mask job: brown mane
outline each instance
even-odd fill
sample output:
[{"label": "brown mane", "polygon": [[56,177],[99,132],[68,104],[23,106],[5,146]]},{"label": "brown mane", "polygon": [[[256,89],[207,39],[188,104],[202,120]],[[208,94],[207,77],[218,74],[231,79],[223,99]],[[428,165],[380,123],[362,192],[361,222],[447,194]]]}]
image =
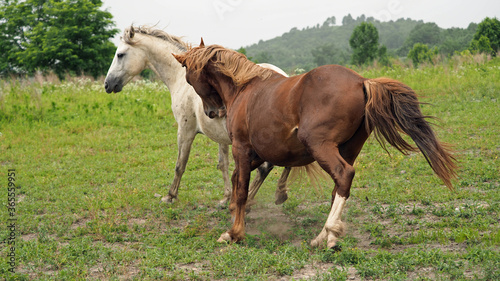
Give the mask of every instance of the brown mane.
[{"label": "brown mane", "polygon": [[264,80],[268,78],[272,75],[273,71],[259,66],[247,59],[245,55],[218,45],[212,45],[205,47],[197,47],[192,49],[187,53],[185,54],[184,63],[186,67],[192,70],[196,73],[200,73],[205,66],[211,61],[212,61],[217,70],[231,79],[236,86],[242,86],[246,84],[255,77],[259,77]]},{"label": "brown mane", "polygon": [[132,25],[125,29],[123,34],[123,38],[124,42],[130,45],[134,45],[139,41],[133,40],[135,33],[147,35],[161,39],[170,43],[177,47],[182,51],[186,51],[191,48],[190,44],[185,42],[179,37],[171,35],[162,30],[154,28],[153,26],[143,26],[135,27]]}]

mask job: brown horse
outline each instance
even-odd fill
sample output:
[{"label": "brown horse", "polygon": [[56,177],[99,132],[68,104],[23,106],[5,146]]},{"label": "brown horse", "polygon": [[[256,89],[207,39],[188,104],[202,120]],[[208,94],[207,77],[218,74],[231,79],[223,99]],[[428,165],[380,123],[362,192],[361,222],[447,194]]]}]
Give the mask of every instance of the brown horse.
[{"label": "brown horse", "polygon": [[[311,243],[312,247],[320,245],[327,239],[327,247],[333,247],[344,230],[341,214],[350,193],[351,184],[355,173],[353,165],[372,129],[380,143],[383,139],[403,153],[420,150],[436,174],[451,189],[456,167],[455,160],[445,145],[439,142],[426,118],[421,112],[415,92],[409,87],[400,82],[384,78],[366,79],[349,69],[338,65],[321,66],[304,74],[287,78],[256,65],[237,52],[215,45],[205,47],[202,40],[201,45],[175,57],[186,69],[186,78],[202,99],[206,115],[211,117],[227,115],[227,127],[231,138],[235,168],[232,178],[233,189],[230,207],[233,223],[232,229],[220,236],[219,241],[238,241],[244,238],[244,220],[250,172],[266,160],[275,165],[292,167],[307,165],[316,160],[331,177],[335,184],[332,194],[332,206],[326,223],[320,234]],[[418,147],[412,146],[401,137],[400,132],[409,135]]]}]

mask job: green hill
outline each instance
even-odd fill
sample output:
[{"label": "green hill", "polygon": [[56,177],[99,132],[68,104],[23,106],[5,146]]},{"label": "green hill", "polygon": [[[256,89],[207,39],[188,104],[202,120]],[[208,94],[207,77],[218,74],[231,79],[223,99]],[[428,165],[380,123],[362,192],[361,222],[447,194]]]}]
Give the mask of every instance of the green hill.
[{"label": "green hill", "polygon": [[262,62],[268,62],[276,65],[288,72],[292,72],[295,68],[302,68],[308,70],[318,66],[313,55],[314,50],[322,50],[319,48],[326,48],[330,50],[331,55],[329,63],[346,64],[350,62],[351,52],[348,41],[355,27],[364,21],[373,23],[379,32],[379,43],[386,46],[389,54],[395,56],[405,56],[413,44],[421,41],[425,38],[429,37],[427,33],[431,32],[438,33],[437,39],[431,38],[430,44],[427,42],[431,48],[435,46],[441,48],[442,43],[447,46],[443,48],[443,52],[448,53],[465,49],[475,32],[475,25],[467,29],[461,29],[457,28],[445,30],[432,23],[430,24],[415,20],[402,18],[395,21],[381,22],[371,17],[367,18],[363,15],[354,20],[350,15],[343,17],[342,25],[334,25],[335,17],[328,18],[323,24],[305,28],[301,30],[294,28],[280,36],[266,41],[260,41],[256,44],[245,47],[247,56],[255,61]]}]

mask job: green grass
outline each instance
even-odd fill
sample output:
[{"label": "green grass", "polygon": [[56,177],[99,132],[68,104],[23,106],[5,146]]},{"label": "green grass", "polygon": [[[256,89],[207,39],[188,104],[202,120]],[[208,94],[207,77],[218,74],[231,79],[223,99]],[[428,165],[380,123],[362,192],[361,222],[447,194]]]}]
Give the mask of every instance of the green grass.
[{"label": "green grass", "polygon": [[398,79],[415,89],[422,97],[424,114],[438,116],[436,131],[440,139],[453,145],[460,163],[459,178],[455,183],[455,191],[450,191],[436,178],[420,153],[405,156],[390,148],[390,157],[372,137],[366,144],[355,166],[357,172],[343,218],[349,228],[341,240],[342,252],[311,248],[308,243],[320,232],[328,214],[332,182],[323,181],[321,190],[309,189],[307,180],[290,184],[289,200],[283,206],[274,206],[274,191],[281,169],[272,172],[257,196],[258,203],[247,218],[248,237],[240,244],[220,244],[215,241],[231,224],[228,210],[216,207],[222,196],[223,179],[217,169],[217,145],[201,135],[196,138],[176,202],[171,205],[161,204],[158,195],[165,195],[172,180],[176,156],[176,124],[171,111],[169,91],[162,84],[140,81],[127,85],[122,93],[106,95],[101,82],[75,78],[61,83],[11,79],[0,81],[0,155],[1,183],[0,240],[7,239],[7,169],[16,169],[17,198],[16,274],[9,273],[8,246],[0,244],[0,275],[12,280],[214,280],[246,280],[279,279],[344,280],[350,277],[380,280],[498,280],[500,264],[500,179],[500,59],[480,64],[454,60],[438,65],[414,69],[397,66],[390,69],[364,69],[359,72],[369,78],[384,76]]}]

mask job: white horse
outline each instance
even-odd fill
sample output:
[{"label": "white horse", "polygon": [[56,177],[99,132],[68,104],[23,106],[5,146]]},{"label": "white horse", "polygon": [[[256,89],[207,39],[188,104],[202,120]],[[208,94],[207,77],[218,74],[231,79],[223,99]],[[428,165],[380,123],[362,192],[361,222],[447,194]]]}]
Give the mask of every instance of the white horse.
[{"label": "white horse", "polygon": [[[219,160],[218,167],[222,172],[225,187],[224,197],[219,204],[224,204],[230,200],[232,189],[228,174],[229,162],[228,158],[229,146],[231,142],[228,135],[225,118],[217,118],[211,119],[206,116],[204,112],[202,101],[191,86],[185,80],[185,70],[175,59],[171,54],[185,52],[190,46],[178,37],[170,35],[161,30],[148,27],[131,27],[125,30],[105,80],[105,89],[107,93],[118,92],[135,76],[139,74],[146,68],[153,70],[169,89],[171,95],[173,115],[178,124],[177,140],[178,148],[178,156],[175,168],[175,176],[167,196],[162,198],[162,202],[171,202],[177,198],[179,185],[186,166],[194,138],[199,132],[219,144]],[[264,180],[272,169],[273,165],[265,162],[258,170],[257,175],[249,189],[248,202],[254,202],[254,197]],[[286,167],[279,180],[275,196],[277,205],[283,203],[287,198],[286,182],[290,172],[290,168]],[[288,75],[277,67],[270,64],[261,64],[262,67],[269,68],[286,76]]]}]

